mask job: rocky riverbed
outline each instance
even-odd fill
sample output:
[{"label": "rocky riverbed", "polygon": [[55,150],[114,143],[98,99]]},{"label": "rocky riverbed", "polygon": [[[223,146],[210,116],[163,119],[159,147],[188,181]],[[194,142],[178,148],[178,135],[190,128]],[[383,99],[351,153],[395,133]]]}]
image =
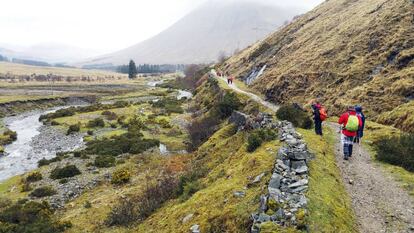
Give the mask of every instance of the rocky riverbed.
[{"label": "rocky riverbed", "polygon": [[17,132],[17,140],[11,144],[5,147],[5,153],[0,156],[0,181],[5,180],[13,176],[18,175],[37,168],[37,162],[44,157],[49,159],[55,156],[57,152],[68,151],[76,149],[83,146],[82,138],[82,134],[75,134],[67,136],[64,131],[48,126],[43,125],[39,120],[40,115],[57,110],[59,108],[54,108],[47,111],[34,111],[21,114],[17,116],[4,118],[5,125],[10,129]]}]

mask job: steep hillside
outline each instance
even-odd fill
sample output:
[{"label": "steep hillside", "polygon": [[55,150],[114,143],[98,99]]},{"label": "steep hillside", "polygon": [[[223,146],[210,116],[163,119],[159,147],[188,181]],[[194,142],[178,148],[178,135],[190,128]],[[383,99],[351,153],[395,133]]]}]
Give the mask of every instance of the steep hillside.
[{"label": "steep hillside", "polygon": [[[369,117],[375,117],[380,113],[384,113],[413,100],[414,92],[414,2],[410,0],[331,0],[325,2],[315,9],[299,18],[281,30],[276,32],[266,39],[230,59],[224,64],[224,68],[243,78],[247,77],[255,67],[267,66],[262,76],[253,82],[253,87],[264,94],[270,100],[277,103],[294,102],[305,104],[313,99],[318,98],[329,107],[330,112],[335,114],[344,110],[345,105],[361,103],[367,111]],[[413,109],[407,107],[406,110],[413,113]]]},{"label": "steep hillside", "polygon": [[237,49],[242,49],[267,35],[283,24],[287,20],[289,20],[302,11],[295,9],[285,9],[261,3],[241,1],[211,1],[198,8],[166,30],[162,32],[158,35],[148,40],[115,53],[102,56],[92,60],[87,61],[82,65],[89,64],[105,64],[109,63],[118,64],[126,64],[130,59],[134,59],[136,63],[175,64],[184,64],[205,63],[216,61],[221,51],[231,54]]}]

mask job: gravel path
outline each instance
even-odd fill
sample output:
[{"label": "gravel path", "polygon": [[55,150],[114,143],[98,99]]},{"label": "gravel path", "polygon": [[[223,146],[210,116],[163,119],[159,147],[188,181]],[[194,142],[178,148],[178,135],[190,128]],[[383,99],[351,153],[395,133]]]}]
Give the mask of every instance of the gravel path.
[{"label": "gravel path", "polygon": [[[243,94],[250,97],[253,100],[262,105],[275,112],[279,109],[279,106],[264,100],[260,97],[252,93],[244,91],[239,88],[233,83],[234,84],[228,84],[229,87],[235,91]],[[226,83],[227,83],[227,81],[225,77],[221,77],[220,79]],[[217,75],[216,77],[218,77]]]},{"label": "gravel path", "polygon": [[[373,161],[368,151],[361,147],[359,156],[358,149],[358,145],[354,145],[354,156],[348,161],[343,161],[342,146],[340,142],[340,135],[338,132],[337,136],[336,153],[337,163],[341,171],[344,183],[349,194],[352,200],[352,205],[357,218],[359,231],[363,233],[373,233],[388,232],[392,233],[403,232],[414,232],[414,208],[413,199],[407,192],[403,190],[393,178],[383,171],[380,166]],[[334,124],[328,125],[337,132],[339,127]]]}]

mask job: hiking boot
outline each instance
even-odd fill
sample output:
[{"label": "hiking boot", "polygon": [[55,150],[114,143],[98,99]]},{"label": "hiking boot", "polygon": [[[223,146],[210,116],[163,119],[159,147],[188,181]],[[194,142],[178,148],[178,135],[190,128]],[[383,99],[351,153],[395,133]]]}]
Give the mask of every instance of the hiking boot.
[{"label": "hiking boot", "polygon": [[348,160],[350,159],[346,156],[344,156],[344,160]]}]

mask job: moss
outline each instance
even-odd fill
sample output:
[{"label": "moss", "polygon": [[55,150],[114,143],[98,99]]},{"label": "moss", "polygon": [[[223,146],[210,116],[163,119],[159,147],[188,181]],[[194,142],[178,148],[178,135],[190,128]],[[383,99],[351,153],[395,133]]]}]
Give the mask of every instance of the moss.
[{"label": "moss", "polygon": [[276,211],[281,207],[280,203],[275,200],[271,198],[269,199],[268,200],[268,204],[267,202],[269,209],[270,209],[274,211]]},{"label": "moss", "polygon": [[278,225],[274,223],[270,222],[267,222],[260,225],[260,232],[263,233],[298,233],[301,232],[297,230],[292,228],[285,228],[281,227]]}]

